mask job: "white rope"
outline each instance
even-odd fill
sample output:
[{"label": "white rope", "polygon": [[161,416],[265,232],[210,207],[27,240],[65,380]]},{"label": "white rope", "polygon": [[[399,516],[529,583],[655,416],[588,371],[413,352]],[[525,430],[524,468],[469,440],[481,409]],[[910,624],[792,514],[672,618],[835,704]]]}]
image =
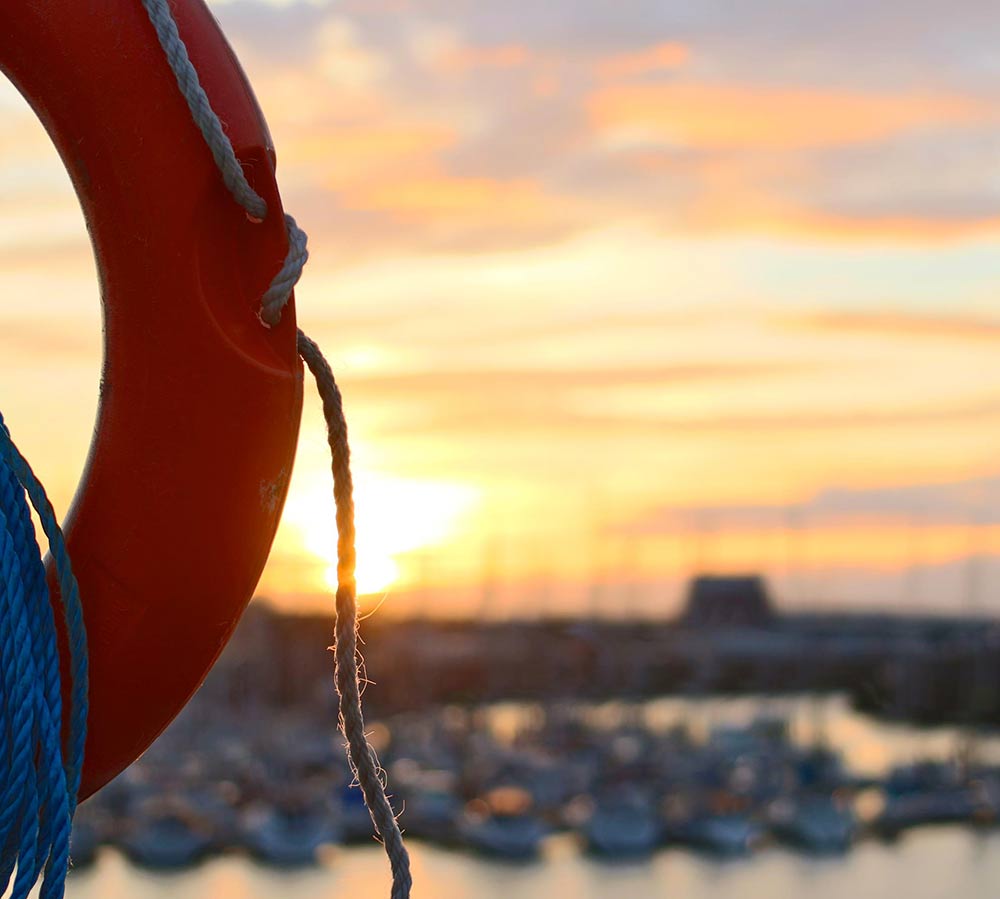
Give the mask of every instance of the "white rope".
[{"label": "white rope", "polygon": [[[237,203],[255,220],[264,220],[268,211],[266,202],[251,186],[217,115],[213,109],[188,53],[166,0],[142,0],[181,92],[212,156],[226,186]],[[268,326],[276,325],[301,275],[308,257],[306,233],[298,227],[292,215],[284,215],[289,247],[284,264],[261,299],[260,319]]]},{"label": "white rope", "polygon": [[[350,456],[341,397],[328,364],[316,344],[299,330],[297,341],[298,351],[316,378],[324,409],[332,455],[338,531],[338,575],[335,666],[335,681],[340,702],[340,723],[348,744],[348,756],[375,826],[391,864],[393,880],[391,899],[409,899],[411,884],[408,853],[390,803],[376,755],[367,740],[361,705],[357,657],[357,617],[352,484],[349,463]],[[233,198],[252,218],[264,220],[268,205],[250,186],[229,140],[199,80],[166,0],[142,0],[176,80],[197,125]],[[266,327],[277,324],[308,259],[307,237],[290,215],[285,216],[289,250],[283,265],[263,295],[259,315]]]}]

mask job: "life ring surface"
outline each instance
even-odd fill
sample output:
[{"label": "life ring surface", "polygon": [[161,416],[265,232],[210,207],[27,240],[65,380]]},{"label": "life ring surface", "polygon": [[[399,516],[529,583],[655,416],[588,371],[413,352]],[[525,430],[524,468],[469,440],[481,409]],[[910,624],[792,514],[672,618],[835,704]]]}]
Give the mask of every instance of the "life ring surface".
[{"label": "life ring surface", "polygon": [[[86,469],[64,526],[84,605],[90,664],[90,711],[80,799],[95,791],[138,757],[191,697],[225,644],[258,581],[276,531],[291,472],[301,411],[302,381],[293,308],[286,308],[280,324],[268,331],[257,319],[260,298],[284,260],[287,246],[270,137],[249,84],[203,0],[173,0],[175,17],[199,76],[253,187],[269,204],[264,222],[252,223],[228,193],[182,97],[140,0],[6,0],[0,20],[0,67],[27,99],[48,131],[70,173],[91,235],[102,288],[105,352],[97,422]],[[60,634],[65,673],[65,634]]]}]

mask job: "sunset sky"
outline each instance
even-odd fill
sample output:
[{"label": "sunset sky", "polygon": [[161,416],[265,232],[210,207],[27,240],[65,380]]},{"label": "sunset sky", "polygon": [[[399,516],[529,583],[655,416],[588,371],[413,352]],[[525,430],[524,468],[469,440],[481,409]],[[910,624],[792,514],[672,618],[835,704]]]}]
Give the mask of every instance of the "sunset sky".
[{"label": "sunset sky", "polygon": [[[344,387],[357,467],[361,582],[383,614],[670,613],[693,570],[762,570],[785,604],[1000,611],[1000,370],[1000,19],[995,0],[729,0],[557,0],[486,3],[481,0],[217,0],[211,4],[250,76],[276,141],[284,203],[310,234],[312,257],[297,294],[300,325],[326,349]],[[0,84],[0,270],[8,300],[0,306],[0,410],[65,511],[90,443],[100,365],[100,317],[94,268],[81,215],[56,153],[23,101],[7,83]],[[317,401],[310,394],[286,516],[259,591],[289,609],[325,606],[334,543],[327,453]]]}]

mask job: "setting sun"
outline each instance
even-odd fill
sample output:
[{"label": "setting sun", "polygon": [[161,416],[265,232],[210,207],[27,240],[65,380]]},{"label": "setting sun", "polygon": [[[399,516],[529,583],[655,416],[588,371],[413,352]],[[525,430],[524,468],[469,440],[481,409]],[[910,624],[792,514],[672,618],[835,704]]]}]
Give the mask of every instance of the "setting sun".
[{"label": "setting sun", "polygon": [[[454,535],[461,520],[476,500],[476,491],[463,485],[445,482],[412,480],[373,472],[360,471],[355,474],[357,545],[357,578],[359,595],[381,593],[396,585],[403,576],[399,559],[405,554],[436,546]],[[336,532],[332,497],[328,481],[321,477],[310,479],[305,488],[293,489],[286,506],[286,519],[295,529],[304,548],[324,564],[323,575],[325,587],[336,589]]]}]

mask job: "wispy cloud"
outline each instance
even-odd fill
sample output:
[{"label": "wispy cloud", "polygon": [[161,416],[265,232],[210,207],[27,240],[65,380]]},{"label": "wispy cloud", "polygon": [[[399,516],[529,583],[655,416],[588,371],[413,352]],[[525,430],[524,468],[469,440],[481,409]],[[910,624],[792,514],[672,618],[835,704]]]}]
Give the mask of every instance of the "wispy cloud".
[{"label": "wispy cloud", "polygon": [[601,132],[631,136],[633,140],[666,141],[675,146],[699,149],[781,150],[874,142],[904,132],[932,126],[943,126],[980,121],[993,111],[989,105],[960,96],[864,93],[808,89],[793,89],[730,84],[676,82],[659,84],[635,84],[603,88],[589,98],[588,105],[592,123]]},{"label": "wispy cloud", "polygon": [[781,324],[794,328],[836,334],[871,336],[892,340],[905,339],[940,342],[969,342],[976,344],[1000,342],[1000,320],[992,318],[938,314],[916,314],[903,311],[842,311],[830,310],[810,314],[777,318]]},{"label": "wispy cloud", "polygon": [[748,503],[669,506],[648,511],[623,525],[625,530],[636,533],[666,533],[687,532],[693,528],[737,530],[786,529],[797,530],[834,524],[891,523],[912,527],[951,525],[963,527],[1000,526],[1000,474],[979,478],[942,482],[911,483],[886,486],[828,487],[806,496],[791,497],[784,503]]},{"label": "wispy cloud", "polygon": [[825,433],[830,440],[839,434],[877,433],[902,428],[918,429],[952,425],[989,425],[994,432],[1000,419],[1000,396],[983,400],[937,406],[915,403],[906,408],[869,410],[853,412],[823,411],[806,414],[796,411],[743,414],[728,412],[711,415],[634,414],[617,412],[613,406],[595,403],[592,409],[581,408],[582,403],[569,408],[551,398],[498,396],[488,405],[469,394],[463,394],[454,401],[440,405],[436,413],[424,414],[428,426],[442,433],[502,431],[515,434],[519,428],[531,433],[592,435],[599,434],[616,434],[620,440],[688,438],[703,444],[735,438],[768,438],[775,440],[797,435],[808,435],[814,438]]}]

